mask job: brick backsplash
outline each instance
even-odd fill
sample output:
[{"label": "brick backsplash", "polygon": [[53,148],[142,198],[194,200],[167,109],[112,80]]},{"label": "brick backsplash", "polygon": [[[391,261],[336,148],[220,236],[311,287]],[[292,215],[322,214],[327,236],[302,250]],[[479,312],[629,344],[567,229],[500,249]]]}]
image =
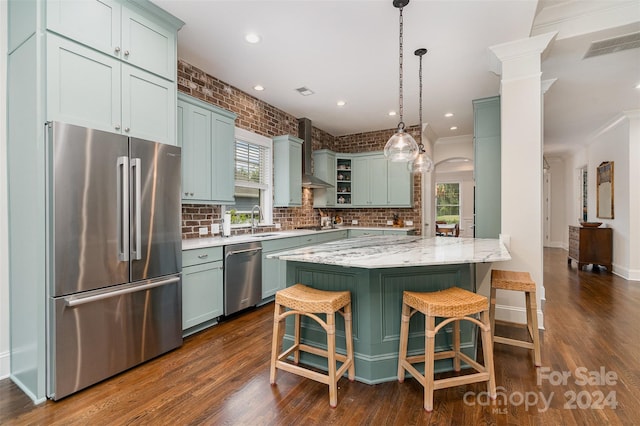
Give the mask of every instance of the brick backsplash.
[{"label": "brick backsplash", "polygon": [[[287,134],[298,136],[298,122],[297,118],[266,103],[212,76],[183,60],[178,59],[178,90],[182,92],[237,114],[236,126],[264,136],[270,137]],[[373,151],[382,151],[386,142],[396,129],[389,129],[336,137],[314,126],[312,130],[313,149],[327,149],[343,153],[355,153]],[[347,224],[353,219],[358,219],[358,226],[383,226],[397,214],[404,220],[412,220],[417,230],[421,229],[421,200],[420,177],[414,177],[414,208],[395,209],[322,209],[325,215],[341,215]],[[273,208],[273,218],[275,223],[280,223],[282,230],[289,230],[297,227],[318,225],[320,221],[320,212],[313,208],[313,191],[305,188],[303,192],[303,207],[287,208]],[[182,206],[182,238],[199,238],[199,227],[209,227],[213,223],[221,223],[221,206],[186,204]],[[414,137],[418,137],[420,127],[413,126],[406,128]],[[231,231],[235,234],[249,232],[248,228]],[[260,228],[264,232],[271,232],[276,228]]]}]

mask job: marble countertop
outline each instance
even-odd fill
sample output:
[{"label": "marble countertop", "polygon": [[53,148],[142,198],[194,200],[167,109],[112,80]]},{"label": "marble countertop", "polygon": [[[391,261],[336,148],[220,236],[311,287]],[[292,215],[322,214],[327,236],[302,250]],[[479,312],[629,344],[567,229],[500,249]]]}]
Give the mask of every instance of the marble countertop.
[{"label": "marble countertop", "polygon": [[236,235],[229,237],[216,236],[212,237],[186,239],[182,240],[182,250],[189,250],[228,245],[247,242],[260,241],[299,236],[322,233],[333,232],[352,229],[365,230],[412,230],[416,229],[412,227],[404,228],[393,228],[347,226],[337,226],[339,227],[320,230],[313,230],[303,229],[283,231],[267,232],[251,234]]},{"label": "marble countertop", "polygon": [[383,235],[379,236],[358,237],[335,241],[272,254],[266,257],[292,261],[371,269],[451,264],[480,263],[511,260],[511,256],[503,243],[496,239],[485,239],[438,237],[404,236]]}]

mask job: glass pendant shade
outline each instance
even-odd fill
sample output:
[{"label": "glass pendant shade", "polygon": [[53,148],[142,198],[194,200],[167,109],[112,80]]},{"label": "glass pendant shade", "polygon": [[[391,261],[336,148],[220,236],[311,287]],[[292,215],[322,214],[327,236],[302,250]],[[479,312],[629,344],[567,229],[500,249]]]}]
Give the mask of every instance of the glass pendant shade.
[{"label": "glass pendant shade", "polygon": [[399,127],[398,131],[388,140],[384,148],[384,154],[387,159],[393,162],[413,162],[418,155],[420,149],[414,138],[401,127]]},{"label": "glass pendant shade", "polygon": [[431,171],[433,166],[433,162],[430,157],[425,151],[421,151],[413,162],[408,162],[408,170],[412,173],[427,173]]}]

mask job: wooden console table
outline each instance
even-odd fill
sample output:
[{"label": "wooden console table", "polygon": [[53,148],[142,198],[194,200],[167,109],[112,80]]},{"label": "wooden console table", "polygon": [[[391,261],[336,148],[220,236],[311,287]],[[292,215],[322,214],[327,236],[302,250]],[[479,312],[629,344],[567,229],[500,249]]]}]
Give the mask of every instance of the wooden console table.
[{"label": "wooden console table", "polygon": [[578,264],[578,269],[582,269],[583,266],[590,264],[603,266],[607,268],[608,272],[612,272],[612,238],[613,236],[611,228],[593,228],[574,226],[569,226],[569,247],[568,264],[574,259]]}]

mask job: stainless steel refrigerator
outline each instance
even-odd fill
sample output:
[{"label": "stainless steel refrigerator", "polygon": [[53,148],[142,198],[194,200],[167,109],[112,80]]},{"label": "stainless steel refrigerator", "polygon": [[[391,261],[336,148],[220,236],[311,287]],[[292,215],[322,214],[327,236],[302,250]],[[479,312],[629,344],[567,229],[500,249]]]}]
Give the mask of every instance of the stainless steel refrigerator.
[{"label": "stainless steel refrigerator", "polygon": [[182,345],[181,317],[181,151],[179,147],[157,143],[57,122],[49,123],[47,146],[48,152],[49,210],[48,321],[48,396],[56,400]]}]

